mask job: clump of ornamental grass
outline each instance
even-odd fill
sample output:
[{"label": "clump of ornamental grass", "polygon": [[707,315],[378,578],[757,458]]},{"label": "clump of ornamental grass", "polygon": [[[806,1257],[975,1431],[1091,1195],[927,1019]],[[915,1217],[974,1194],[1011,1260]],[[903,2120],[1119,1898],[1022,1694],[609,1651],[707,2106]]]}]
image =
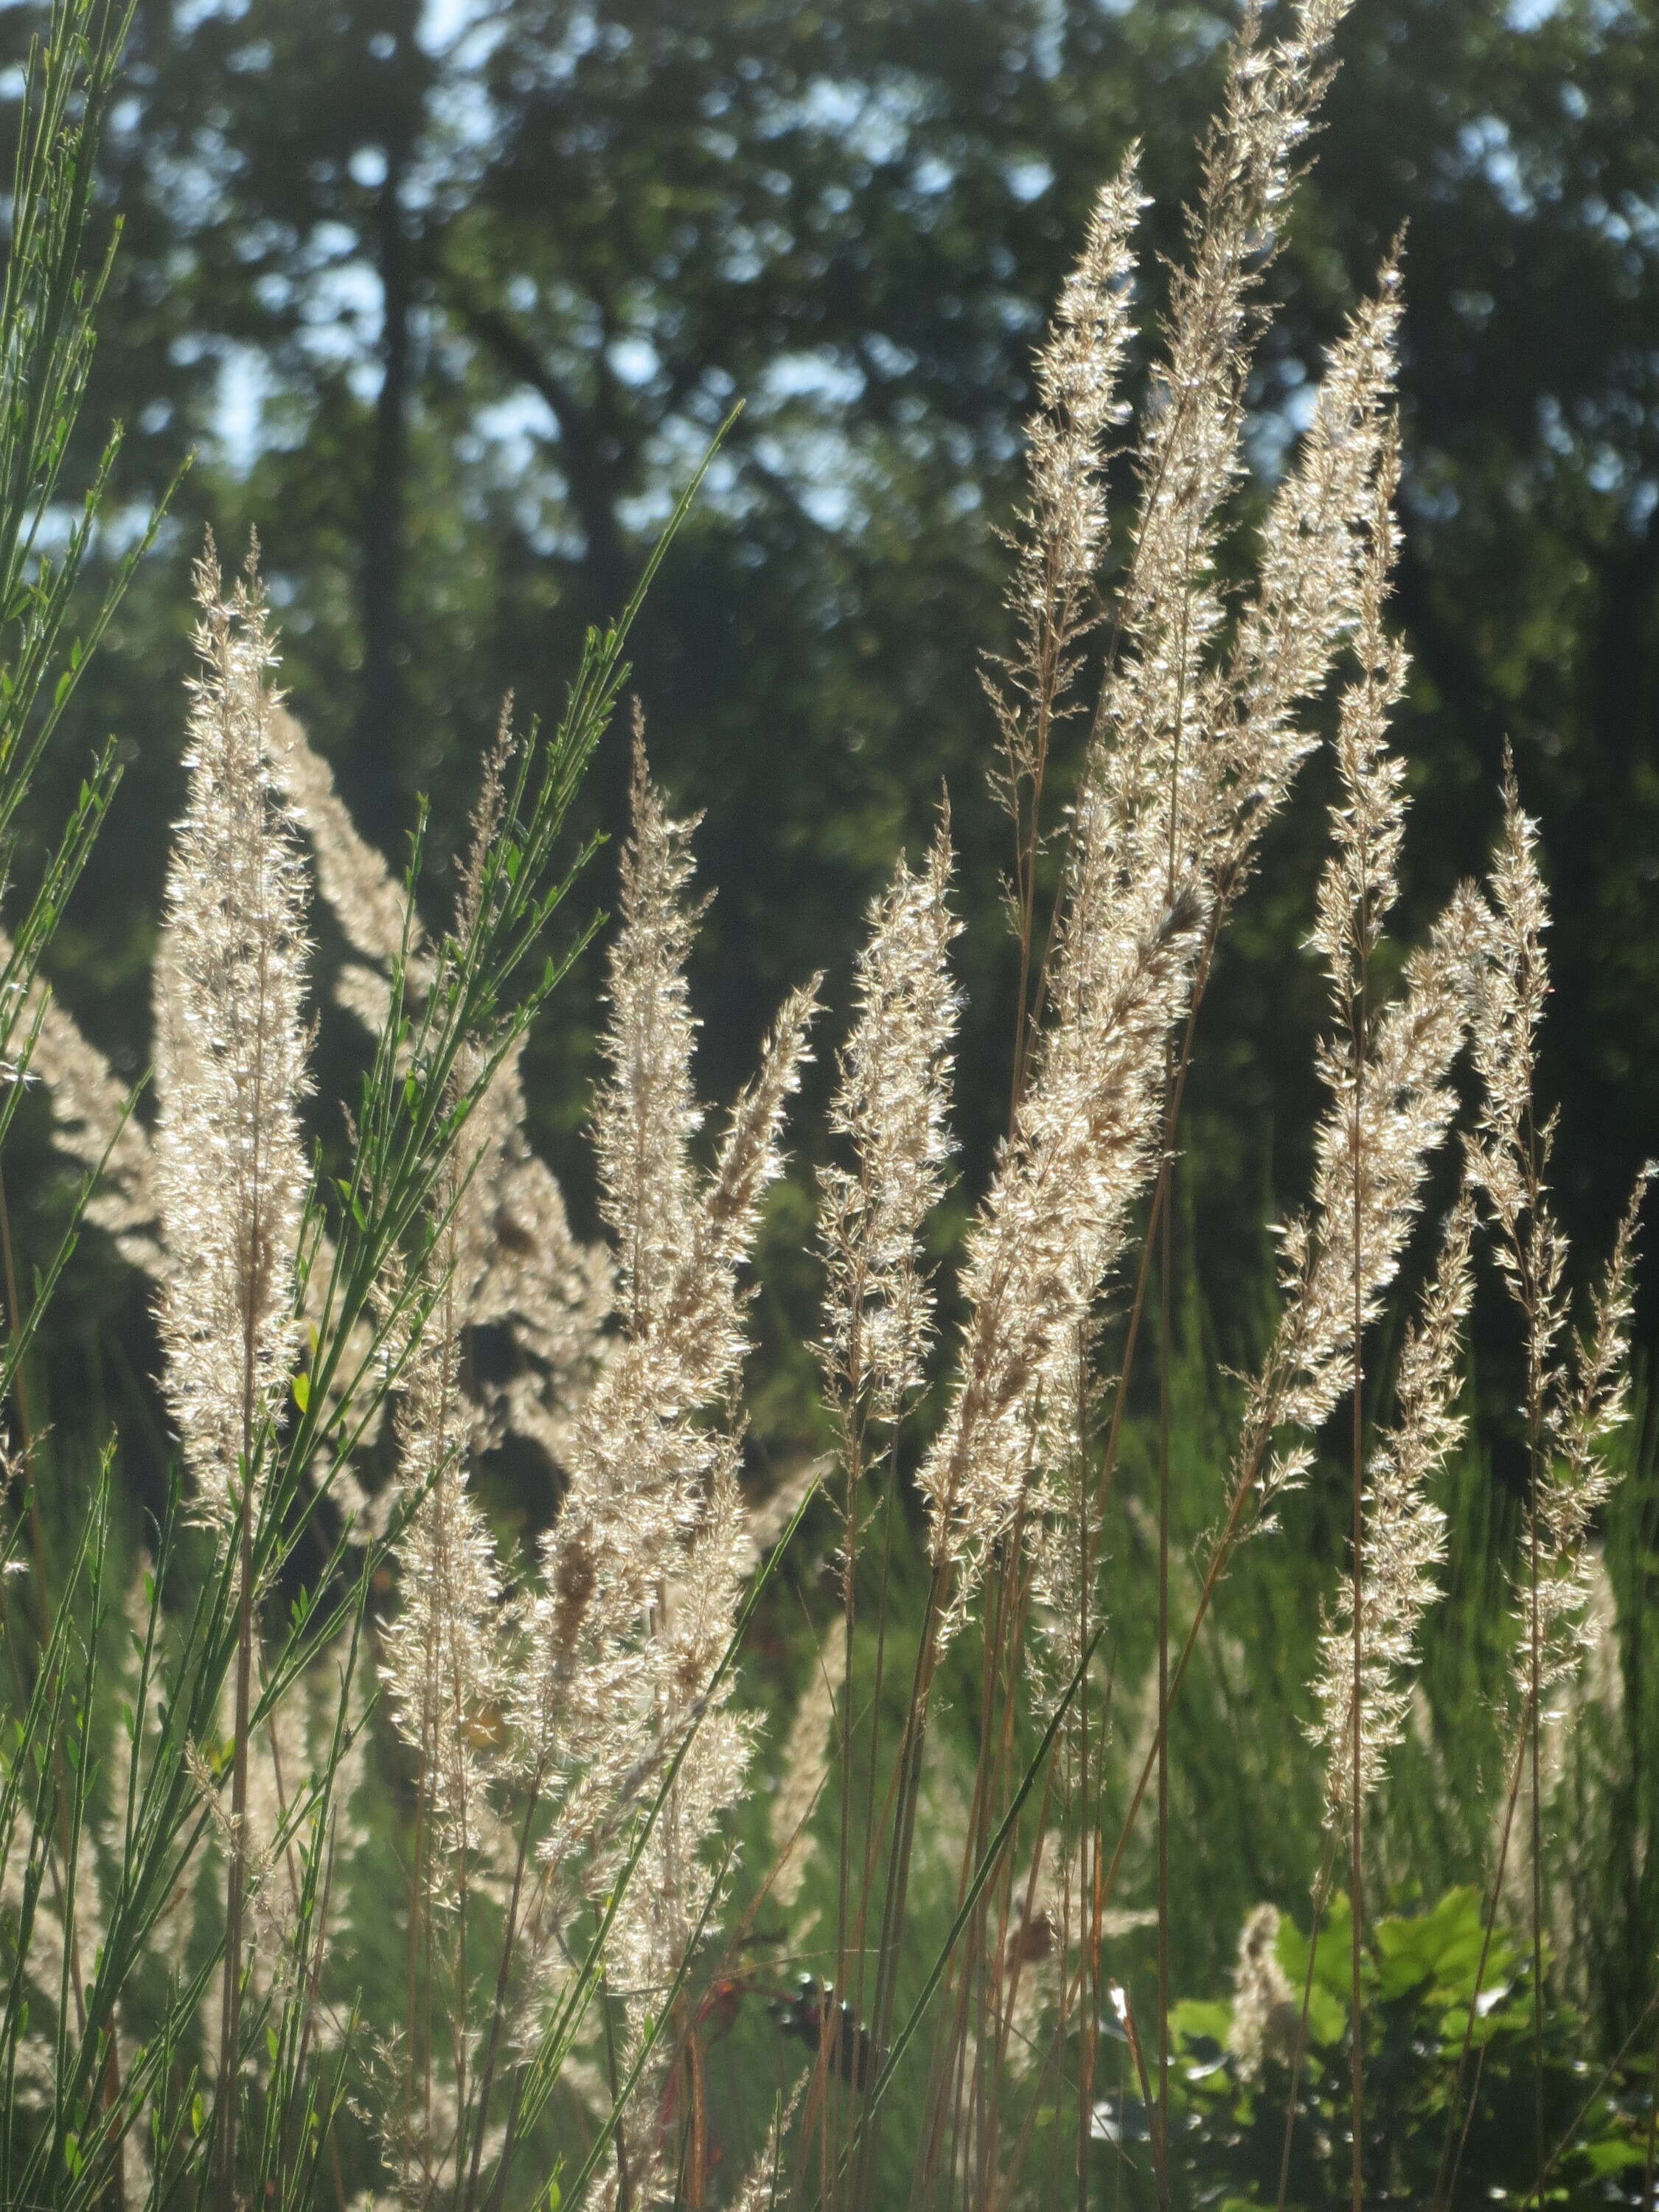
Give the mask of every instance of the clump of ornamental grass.
[{"label": "clump of ornamental grass", "polygon": [[[198,568],[201,672],[191,691],[186,809],[175,836],[156,981],[155,1117],[142,1121],[40,982],[30,983],[29,1014],[64,1150],[109,1179],[88,1206],[152,1277],[180,1465],[136,1618],[114,1742],[96,1739],[111,1551],[106,1474],[80,1545],[51,1588],[38,1543],[30,1571],[39,1622],[26,1651],[9,1630],[18,1725],[0,1784],[0,1875],[7,1903],[5,2066],[39,2087],[0,2113],[3,2194],[66,2203],[117,2187],[144,2200],[184,2190],[207,2201],[307,2201],[348,2096],[366,2092],[364,2038],[336,1966],[369,1832],[356,1810],[373,1678],[361,1642],[368,1591],[401,1561],[414,1603],[385,1638],[392,1725],[423,1747],[428,1843],[416,1866],[419,1897],[439,1895],[429,1871],[504,1850],[465,1737],[516,1641],[500,1607],[493,1543],[457,1457],[489,1409],[458,1410],[459,1312],[501,1310],[497,1243],[470,1205],[528,1225],[563,1222],[520,1134],[517,1060],[527,1021],[562,972],[545,937],[570,878],[559,834],[583,763],[615,706],[626,620],[593,638],[558,731],[502,740],[488,766],[473,854],[453,927],[428,939],[383,868],[337,866],[344,819],[271,685],[276,655],[254,567],[228,591],[210,548]],[[319,1182],[300,1123],[309,1085],[308,870],[296,817],[301,810],[380,988],[379,1022],[338,1171]],[[398,2107],[385,2130],[388,2172],[465,2171],[430,2118],[447,2100],[465,2134],[467,2015],[452,2012],[459,2063],[446,2074],[424,2051],[421,2124]],[[363,1487],[388,1406],[404,1472],[378,1498]],[[568,1237],[538,1263],[597,1291]],[[542,1310],[532,1341],[546,1352],[559,1325]]]},{"label": "clump of ornamental grass", "polygon": [[[1529,1771],[1534,2006],[1544,2003],[1543,1696],[1571,1682],[1626,1404],[1635,1202],[1619,1232],[1588,1336],[1577,1340],[1534,1094],[1547,905],[1512,781],[1488,885],[1460,887],[1420,945],[1379,957],[1400,898],[1406,771],[1387,741],[1407,663],[1389,621],[1400,441],[1395,256],[1326,356],[1306,428],[1252,531],[1239,527],[1247,397],[1267,312],[1262,288],[1329,73],[1346,0],[1299,0],[1274,38],[1254,6],[1232,49],[1138,410],[1121,384],[1133,336],[1138,171],[1132,154],[1101,194],[1034,369],[1027,492],[1012,532],[1011,648],[988,670],[1018,949],[1006,1132],[954,1265],[958,1316],[942,1346],[927,1254],[954,1154],[955,909],[949,816],[869,905],[817,1179],[824,1293],[817,1350],[833,1439],[834,1607],[787,1723],[738,1697],[738,1658],[817,1472],[750,1511],[744,1393],[756,1248],[823,979],[792,993],[750,1084],[712,1121],[698,1090],[689,973],[702,902],[639,716],[593,1110],[602,1236],[590,1245],[528,1136],[524,1046],[562,969],[546,938],[570,881],[569,801],[612,716],[637,599],[588,645],[558,730],[516,732],[509,708],[486,759],[453,913],[441,927],[359,834],[274,678],[276,644],[251,560],[229,588],[204,555],[179,820],[155,981],[154,1108],[133,1109],[38,975],[37,908],[6,941],[9,1052],[47,1086],[85,1217],[151,1280],[178,1466],[110,1734],[96,1694],[108,1585],[107,1486],[13,1657],[15,1746],[0,1768],[0,1964],[8,1978],[0,2197],[67,2206],[883,2203],[991,2207],[1086,2199],[1114,2156],[1170,2202],[1171,1716],[1240,1549],[1326,1482],[1330,1425],[1345,1414],[1346,1571],[1323,1616],[1310,1735],[1323,1771],[1323,1853],[1305,1984],[1279,1966],[1275,1907],[1247,1924],[1229,2056],[1241,2079],[1287,2082],[1288,2173],[1320,1920],[1345,1869],[1351,1932],[1348,2124],[1355,2212],[1370,2187],[1363,1998],[1369,1815],[1389,1784],[1449,1551],[1459,1536],[1436,1493],[1462,1434],[1463,1346],[1482,1231],[1522,1320],[1530,1469],[1524,1553],[1513,1579],[1509,1782],[1484,1927],[1489,1948]],[[1182,1103],[1222,936],[1343,672],[1333,740],[1337,789],[1310,948],[1328,979],[1307,1202],[1280,1232],[1279,1306],[1190,1567],[1171,1513],[1171,1226]],[[1156,1658],[1127,1761],[1114,1755],[1110,1637],[1124,1606],[1106,1511],[1149,1341],[1158,1362]],[[802,2064],[726,2159],[708,2053],[769,1976],[746,1961],[763,1912],[811,1971],[774,2009]],[[325,1173],[307,1139],[313,1023],[338,1009],[367,1040],[362,1086]],[[504,1545],[483,1502],[487,1455],[507,1439],[543,1455],[557,1509],[533,1547]],[[1467,1045],[1478,1087],[1462,1182],[1385,1373],[1435,1164],[1459,1127],[1454,1066]],[[397,1930],[397,2002],[360,2019],[350,1973],[365,1894]],[[1449,2203],[1474,2092],[1477,1970],[1446,2105]],[[758,1863],[738,1839],[769,1723],[785,1763]],[[918,1618],[896,1607],[895,1551],[912,1499],[925,1556]],[[313,890],[349,956],[320,1009],[310,956]],[[1117,1891],[1150,1802],[1156,1906],[1126,1910]],[[943,1765],[939,1713],[972,1698],[970,1769]],[[1115,1948],[1150,1920],[1156,1978],[1130,1990]],[[921,1948],[918,1859],[945,1872],[945,1917]],[[1112,459],[1130,447],[1132,511],[1121,532],[1107,501]],[[1103,2033],[1124,2048],[1133,2087],[1099,2095]]]}]

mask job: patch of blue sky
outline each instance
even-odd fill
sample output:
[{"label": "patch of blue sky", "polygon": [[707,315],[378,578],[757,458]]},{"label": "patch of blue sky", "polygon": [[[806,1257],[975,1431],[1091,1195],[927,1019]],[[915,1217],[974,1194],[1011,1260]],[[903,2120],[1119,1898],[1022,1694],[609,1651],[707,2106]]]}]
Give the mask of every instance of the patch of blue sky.
[{"label": "patch of blue sky", "polygon": [[1585,218],[1615,244],[1637,248],[1642,255],[1651,255],[1659,246],[1659,205],[1633,195],[1623,195],[1616,208],[1595,197],[1585,202]]},{"label": "patch of blue sky", "polygon": [[[323,271],[309,291],[306,317],[297,334],[299,343],[318,362],[344,369],[354,394],[366,405],[378,394],[381,372],[375,352],[381,314],[381,290],[371,270],[358,261]],[[223,461],[239,475],[246,476],[271,437],[268,404],[280,388],[264,354],[256,347],[228,343],[216,348],[220,363],[213,414],[213,436]]]},{"label": "patch of blue sky", "polygon": [[[300,341],[313,358],[331,364],[362,364],[379,342],[383,316],[383,295],[376,273],[362,260],[350,260],[318,272],[308,288],[307,310]],[[380,381],[378,367],[371,368],[365,396],[372,397]],[[360,382],[354,377],[354,387],[362,391]]]},{"label": "patch of blue sky", "polygon": [[865,512],[862,503],[855,498],[848,481],[845,477],[804,484],[797,489],[801,509],[823,530],[839,532],[848,529]]},{"label": "patch of blue sky", "polygon": [[[742,447],[727,447],[713,458],[699,495],[699,505],[737,520],[776,501],[780,487],[810,520],[826,531],[839,532],[859,526],[868,515],[860,489],[860,465],[851,441],[819,424],[804,435],[751,434]],[[643,538],[660,530],[669,519],[680,488],[703,462],[709,440],[705,429],[680,417],[664,424],[649,445],[649,488],[618,504],[618,519],[627,531]]]},{"label": "patch of blue sky", "polygon": [[769,364],[760,381],[763,396],[780,399],[810,397],[820,399],[834,407],[854,404],[865,390],[865,378],[856,368],[824,352],[799,352],[780,356]]},{"label": "patch of blue sky", "polygon": [[1509,126],[1501,118],[1488,114],[1461,127],[1458,147],[1469,167],[1486,178],[1510,214],[1524,217],[1535,212],[1536,202],[1512,145]]},{"label": "patch of blue sky", "polygon": [[443,65],[431,96],[431,111],[448,140],[451,163],[464,149],[472,151],[475,160],[496,136],[496,116],[484,82],[484,64],[507,28],[502,11],[477,0],[426,0],[417,34],[422,47]]},{"label": "patch of blue sky", "polygon": [[174,25],[180,33],[187,34],[214,17],[231,23],[240,20],[248,13],[247,0],[177,0],[173,13]]},{"label": "patch of blue sky", "polygon": [[271,380],[263,355],[257,349],[239,346],[228,349],[222,357],[217,384],[215,423],[216,442],[225,462],[240,476],[246,477],[263,447],[265,405],[271,391]]},{"label": "patch of blue sky", "polygon": [[1585,480],[1593,490],[1606,495],[1617,493],[1631,485],[1632,475],[1629,457],[1611,446],[1599,445],[1589,454],[1584,471]]},{"label": "patch of blue sky", "polygon": [[661,369],[660,356],[649,340],[641,336],[629,336],[617,340],[607,349],[606,359],[611,370],[623,384],[637,388],[647,386]]},{"label": "patch of blue sky", "polygon": [[849,151],[875,164],[892,162],[902,154],[912,127],[926,104],[920,82],[899,72],[890,72],[878,85],[820,76],[807,85],[798,100],[779,103],[770,123],[776,131],[804,126],[834,134]]},{"label": "patch of blue sky", "polygon": [[426,0],[417,34],[422,46],[431,52],[444,52],[465,37],[479,25],[487,12],[481,0]]},{"label": "patch of blue sky", "polygon": [[1318,398],[1318,385],[1306,377],[1298,362],[1285,363],[1285,375],[1297,379],[1282,395],[1256,413],[1247,433],[1248,458],[1255,475],[1270,483],[1278,481],[1288,466],[1296,444],[1312,421]]},{"label": "patch of blue sky", "polygon": [[1027,204],[1041,197],[1051,188],[1054,181],[1055,173],[1051,164],[1043,158],[1033,155],[1012,161],[1003,167],[1004,179],[1012,197],[1021,204]]},{"label": "patch of blue sky", "polygon": [[226,65],[230,73],[241,75],[257,75],[270,68],[275,52],[270,40],[258,40],[230,50],[226,56]]},{"label": "patch of blue sky", "polygon": [[[153,510],[146,501],[128,501],[108,506],[100,513],[97,526],[97,538],[104,559],[113,562],[123,558],[138,546],[153,523]],[[177,533],[168,527],[172,518],[164,518],[158,537],[166,532],[167,543],[177,544]]]},{"label": "patch of blue sky", "polygon": [[524,390],[474,411],[470,434],[478,448],[492,447],[508,475],[525,479],[543,464],[549,447],[557,444],[558,426],[548,404],[538,394]]}]

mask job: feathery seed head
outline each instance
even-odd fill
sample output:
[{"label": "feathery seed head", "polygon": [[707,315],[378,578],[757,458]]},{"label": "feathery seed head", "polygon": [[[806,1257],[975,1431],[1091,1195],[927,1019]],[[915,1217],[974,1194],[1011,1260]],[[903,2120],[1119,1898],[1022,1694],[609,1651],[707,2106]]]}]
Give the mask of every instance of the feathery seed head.
[{"label": "feathery seed head", "polygon": [[921,1267],[920,1237],[924,1222],[941,1194],[951,1146],[948,1124],[951,1053],[961,1001],[947,971],[948,947],[960,928],[947,903],[951,861],[947,824],[942,822],[924,876],[912,876],[902,858],[889,890],[871,905],[869,937],[855,962],[858,1018],[840,1059],[841,1078],[830,1107],[830,1127],[855,1147],[856,1170],[834,1165],[819,1172],[823,1198],[823,1235],[830,1280],[824,1358],[832,1389],[848,1421],[865,1401],[876,1419],[890,1420],[922,1379],[922,1363],[931,1334],[933,1298]]},{"label": "feathery seed head", "polygon": [[169,1396],[204,1516],[223,1523],[265,1449],[298,1353],[294,1262],[308,1181],[298,1110],[308,1086],[302,1006],[310,946],[304,925],[306,870],[270,767],[273,645],[253,564],[227,597],[210,544],[197,570],[200,678],[191,684],[187,809],[177,829],[167,880],[164,1018],[157,1044],[156,1193],[168,1261],[159,1297]]},{"label": "feathery seed head", "polygon": [[[607,1219],[619,1246],[618,1332],[569,1428],[567,1494],[544,1545],[541,1586],[524,1607],[525,1660],[507,1685],[506,1712],[517,1761],[557,1805],[540,1855],[564,1886],[599,1894],[625,1854],[627,1822],[647,1784],[684,1748],[672,1786],[611,1927],[611,1971],[629,1991],[623,2053],[639,2048],[659,1986],[672,1978],[695,1928],[716,1903],[700,1848],[744,1783],[750,1735],[715,1684],[753,1555],[737,1475],[740,1437],[729,1416],[745,1349],[743,1283],[767,1189],[781,1171],[782,1115],[798,1081],[814,1000],[811,990],[791,994],[763,1050],[759,1073],[733,1105],[711,1170],[699,1173],[688,1141],[702,1119],[690,1074],[694,1030],[684,974],[698,910],[689,901],[690,825],[672,822],[647,775],[636,747],[634,832],[623,858],[623,926],[611,957],[607,1066],[595,1113]],[[634,2172],[648,2175],[660,2151],[650,2112],[662,2062],[640,2084],[622,2123]]]},{"label": "feathery seed head", "polygon": [[[1428,1485],[1461,1443],[1467,1422],[1458,1408],[1464,1329],[1473,1289],[1470,1255],[1474,1222],[1473,1198],[1466,1190],[1446,1222],[1435,1273],[1425,1293],[1419,1321],[1406,1334],[1395,1387],[1398,1412],[1393,1430],[1373,1448],[1365,1482],[1359,1626],[1360,1789],[1362,1798],[1372,1795],[1385,1778],[1388,1752],[1402,1740],[1411,1705],[1420,1621],[1439,1593],[1435,1574],[1445,1558],[1445,1516],[1428,1496]],[[1354,1784],[1352,1588],[1346,1586],[1322,1633],[1317,1692],[1321,1712],[1310,1734],[1327,1751],[1326,1814],[1331,1826],[1340,1826],[1349,1815]]]},{"label": "feathery seed head", "polygon": [[1276,1954],[1281,1918],[1277,1907],[1263,1903],[1249,1913],[1241,1934],[1234,1976],[1234,1996],[1226,2044],[1244,2082],[1258,2081],[1268,2063],[1285,2067],[1293,2061],[1299,2033],[1299,2010],[1294,1990]]},{"label": "feathery seed head", "polygon": [[608,960],[610,1018],[603,1048],[609,1071],[595,1105],[594,1142],[606,1219],[617,1241],[621,1304],[635,1332],[648,1329],[680,1257],[679,1238],[690,1215],[694,1177],[688,1145],[702,1121],[692,1089],[691,1064],[696,1024],[690,1011],[684,968],[702,906],[686,897],[693,867],[689,848],[700,816],[683,822],[672,819],[648,775],[642,732],[635,726],[632,834],[622,856],[621,931]]}]

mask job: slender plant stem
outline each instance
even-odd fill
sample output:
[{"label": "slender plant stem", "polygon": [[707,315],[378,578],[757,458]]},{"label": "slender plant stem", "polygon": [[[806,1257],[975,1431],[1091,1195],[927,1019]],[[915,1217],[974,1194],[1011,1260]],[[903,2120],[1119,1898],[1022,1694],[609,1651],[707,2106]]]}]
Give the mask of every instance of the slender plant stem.
[{"label": "slender plant stem", "polygon": [[[896,1767],[897,1796],[878,1955],[872,2030],[878,2046],[887,2039],[894,2002],[898,1939],[902,1928],[929,1703],[939,1655],[939,1633],[950,1566],[942,1554],[930,1577],[913,1680]],[[867,2124],[860,2134],[851,2200],[855,2206],[866,2203],[878,2136],[875,2126]]]},{"label": "slender plant stem", "polygon": [[1474,2117],[1485,2050],[1478,2055],[1475,2078],[1459,2125],[1461,2093],[1472,2048],[1477,2002],[1486,1969],[1526,1759],[1529,1733],[1524,1712],[1517,1735],[1505,1801],[1498,1855],[1482,1916],[1482,1942],[1471,1984],[1466,2023],[1457,2064],[1449,2097],[1447,2124],[1435,2195],[1435,2203],[1449,2208],[1464,2147]]},{"label": "slender plant stem", "polygon": [[1170,1774],[1169,1752],[1170,1669],[1170,1408],[1172,1197],[1167,1181],[1159,1229],[1158,1711],[1158,2101],[1155,2122],[1159,2154],[1160,2209],[1167,2212],[1168,2200],[1170,1966]]},{"label": "slender plant stem", "polygon": [[1536,1488],[1543,1474],[1536,1441],[1533,1450],[1533,1497],[1529,1531],[1529,1592],[1531,1616],[1528,1753],[1530,1776],[1530,1883],[1534,2069],[1534,2117],[1539,2199],[1542,2203],[1546,2158],[1544,2105],[1543,2009],[1543,1893],[1541,1784],[1541,1627],[1539,1581],[1539,1510]]},{"label": "slender plant stem", "polygon": [[1303,2065],[1305,2055],[1318,1942],[1334,1868],[1337,1837],[1334,1828],[1329,1832],[1313,1896],[1308,1953],[1296,2038],[1290,2071],[1275,2212],[1285,2212],[1293,2141]]},{"label": "slender plant stem", "polygon": [[[1363,1803],[1364,1609],[1364,1273],[1363,1239],[1364,1162],[1363,1153],[1364,1080],[1368,1044],[1368,962],[1364,951],[1353,1023],[1352,1178],[1353,1265],[1352,1427],[1351,1629],[1352,1674],[1348,1785],[1350,1882],[1350,2076],[1352,2120],[1351,2212],[1364,2212],[1364,2024],[1361,1988],[1364,1936]],[[1369,901],[1362,890],[1358,925],[1362,949],[1368,942]],[[1361,885],[1368,881],[1363,827],[1358,836]]]}]

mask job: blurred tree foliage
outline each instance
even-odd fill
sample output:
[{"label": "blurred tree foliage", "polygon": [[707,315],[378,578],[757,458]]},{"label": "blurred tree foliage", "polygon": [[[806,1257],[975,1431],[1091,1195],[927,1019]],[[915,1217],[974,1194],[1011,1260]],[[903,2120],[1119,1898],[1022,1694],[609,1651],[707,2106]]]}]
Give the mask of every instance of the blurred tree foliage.
[{"label": "blurred tree foliage", "polygon": [[[142,0],[106,180],[126,229],[87,422],[129,422],[121,486],[137,514],[191,447],[198,461],[81,702],[64,776],[106,729],[128,742],[128,787],[58,962],[68,1001],[135,1074],[147,1051],[142,977],[179,774],[187,559],[206,520],[233,546],[257,526],[282,620],[293,703],[332,757],[363,825],[396,851],[425,789],[446,845],[505,687],[544,714],[556,706],[583,625],[616,605],[672,495],[735,399],[744,410],[647,611],[635,662],[659,768],[683,801],[708,809],[700,860],[719,894],[701,957],[710,1088],[729,1087],[785,984],[823,964],[842,992],[860,905],[949,786],[963,849],[970,1006],[961,1086],[970,1187],[1005,1112],[1007,978],[995,904],[1006,831],[983,791],[992,734],[976,660],[1006,635],[996,528],[1014,503],[1032,343],[1081,233],[1091,193],[1134,134],[1145,142],[1150,249],[1170,245],[1231,11],[1181,0]],[[1295,429],[1322,344],[1402,222],[1408,226],[1403,620],[1417,665],[1402,739],[1414,763],[1413,890],[1420,914],[1483,854],[1504,738],[1512,737],[1559,896],[1553,1080],[1568,1115],[1561,1165],[1571,1218],[1600,1233],[1659,1114],[1659,7],[1641,0],[1357,0],[1310,185],[1270,284],[1283,309],[1260,370],[1261,481]],[[1296,1188],[1319,989],[1298,947],[1320,821],[1318,775],[1273,842],[1212,1004],[1191,1132],[1200,1238],[1239,1267],[1264,1184]],[[576,1178],[596,969],[538,1045],[535,1110],[556,1164]],[[588,801],[615,828],[625,780],[620,744]],[[14,5],[0,36],[15,54],[35,10]]]}]

